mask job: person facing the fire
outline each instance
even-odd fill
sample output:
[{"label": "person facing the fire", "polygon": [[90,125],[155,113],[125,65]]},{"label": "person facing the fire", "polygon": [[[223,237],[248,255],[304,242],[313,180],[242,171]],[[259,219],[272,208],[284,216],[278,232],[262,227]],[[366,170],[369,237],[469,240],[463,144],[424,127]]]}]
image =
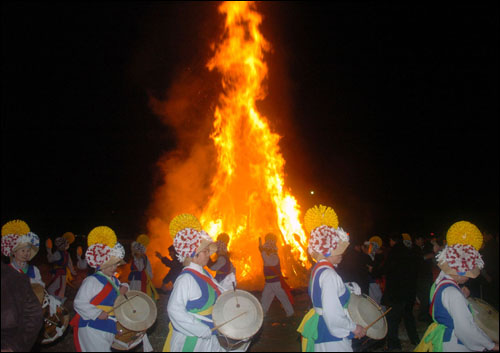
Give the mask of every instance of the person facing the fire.
[{"label": "person facing the fire", "polygon": [[202,230],[201,224],[195,216],[188,214],[180,214],[173,219],[169,225],[170,233],[174,238],[173,242],[179,261],[183,263],[184,268],[175,282],[167,307],[168,315],[170,319],[168,335],[162,351],[183,351],[187,352],[202,351],[224,351],[217,338],[212,317],[213,305],[224,290],[210,274],[204,268],[208,263],[210,256],[217,250],[217,246],[209,234]]},{"label": "person facing the fire", "polygon": [[136,241],[132,242],[131,247],[132,258],[130,267],[131,271],[128,277],[129,284],[131,290],[136,290],[144,292],[154,300],[159,298],[158,294],[152,282],[153,275],[151,265],[146,253],[146,249],[149,243],[149,239],[146,234],[142,234],[137,237]]},{"label": "person facing the fire", "polygon": [[3,225],[1,232],[2,237],[1,242],[1,250],[3,255],[10,258],[9,266],[18,272],[26,274],[29,278],[31,284],[38,284],[45,288],[45,284],[42,279],[39,269],[34,265],[28,264],[38,252],[40,243],[39,237],[35,234],[31,232],[29,227],[23,220],[12,220]]},{"label": "person facing the fire", "polygon": [[228,290],[234,289],[236,286],[235,268],[230,260],[230,257],[228,252],[229,236],[227,233],[221,233],[217,238],[217,252],[216,250],[217,258],[215,261],[209,260],[208,266],[212,271],[216,271],[215,279],[219,282],[221,286]]},{"label": "person facing the fire", "polygon": [[265,241],[264,245],[259,237],[259,250],[260,250],[264,265],[264,269],[265,285],[263,290],[261,302],[264,313],[265,316],[275,296],[281,303],[286,313],[287,318],[294,315],[293,303],[293,299],[290,288],[285,280],[286,278],[282,275],[278,253],[278,249],[276,244],[277,238],[275,234],[269,233],[265,237]]},{"label": "person facing the fire", "polygon": [[73,327],[73,334],[76,351],[110,351],[117,331],[117,323],[113,308],[116,298],[121,294],[125,294],[129,288],[128,284],[120,282],[114,275],[118,266],[125,264],[123,260],[125,253],[125,249],[117,240],[116,234],[110,227],[101,226],[93,229],[87,237],[88,247],[85,255],[88,265],[96,269],[95,273],[85,278],[75,297],[74,303],[75,315],[69,324]]},{"label": "person facing the fire", "polygon": [[431,288],[430,297],[430,312],[434,322],[429,326],[420,343],[414,350],[418,352],[433,351],[455,352],[492,350],[499,351],[499,345],[491,340],[476,324],[467,300],[468,291],[460,288],[459,284],[463,284],[470,278],[475,278],[480,274],[480,270],[485,266],[479,251],[483,241],[483,236],[477,227],[468,221],[460,221],[453,224],[449,229],[446,236],[447,246],[436,255],[437,262],[441,271]]},{"label": "person facing the fire", "polygon": [[333,209],[319,204],[308,210],[305,215],[304,224],[306,229],[310,234],[308,251],[316,262],[312,270],[308,290],[313,307],[304,317],[298,329],[302,336],[302,351],[348,351],[352,351],[351,339],[355,337],[360,338],[366,336],[366,329],[354,322],[349,315],[347,308],[352,290],[356,295],[361,293],[359,286],[353,282],[345,284],[334,269],[342,260],[342,255],[349,244],[349,236],[342,228],[338,227],[338,218]]}]

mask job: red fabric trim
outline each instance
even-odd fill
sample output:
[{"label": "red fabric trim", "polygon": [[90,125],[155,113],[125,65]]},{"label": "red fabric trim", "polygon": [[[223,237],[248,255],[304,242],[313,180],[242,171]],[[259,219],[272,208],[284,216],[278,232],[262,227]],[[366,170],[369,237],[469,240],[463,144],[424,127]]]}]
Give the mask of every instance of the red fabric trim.
[{"label": "red fabric trim", "polygon": [[[82,352],[81,347],[79,341],[78,331],[79,327],[78,328],[79,321],[81,317],[77,312],[76,314],[70,322],[70,324],[73,328],[73,337],[75,348],[77,352]],[[106,284],[96,297],[90,302],[90,304],[97,305],[99,305],[109,294],[113,289],[113,287],[110,283],[106,283]]]},{"label": "red fabric trim", "polygon": [[436,297],[436,295],[441,287],[446,284],[451,284],[455,285],[459,290],[460,288],[456,282],[452,280],[448,279],[444,279],[442,280],[441,280],[438,286],[437,286],[432,298],[431,303],[429,307],[429,313],[432,318],[433,316],[433,308]]},{"label": "red fabric trim", "polygon": [[147,277],[144,269],[142,272],[141,270],[141,291],[145,293],[147,293]]},{"label": "red fabric trim", "polygon": [[199,272],[189,268],[184,269],[196,275],[200,278],[202,279],[210,285],[216,292],[219,297],[221,295],[221,291],[220,290],[210,277],[207,276],[200,273]]}]

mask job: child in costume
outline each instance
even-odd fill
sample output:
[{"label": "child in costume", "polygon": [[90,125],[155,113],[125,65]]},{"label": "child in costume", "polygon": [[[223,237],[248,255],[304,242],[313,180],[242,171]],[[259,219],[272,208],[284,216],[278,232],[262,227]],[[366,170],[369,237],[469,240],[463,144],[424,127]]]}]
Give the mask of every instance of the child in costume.
[{"label": "child in costume", "polygon": [[145,234],[141,234],[131,245],[132,259],[130,267],[131,271],[128,278],[131,291],[132,290],[136,290],[141,291],[149,295],[153,300],[157,300],[159,297],[157,292],[152,282],[153,275],[150,262],[146,254],[146,248],[149,243],[149,239]]},{"label": "child in costume", "polygon": [[189,214],[182,214],[175,217],[170,224],[170,233],[174,238],[174,245],[179,261],[183,262],[185,267],[175,282],[173,290],[169,299],[167,309],[170,320],[168,336],[162,351],[224,351],[215,335],[216,331],[211,330],[214,326],[211,315],[214,304],[224,289],[219,286],[217,282],[204,268],[208,263],[210,257],[216,250],[216,245],[208,234],[202,230],[201,225],[197,218]]},{"label": "child in costume", "polygon": [[35,266],[27,262],[31,261],[38,252],[40,243],[39,237],[35,234],[31,232],[27,224],[21,220],[14,220],[4,224],[2,228],[1,251],[4,256],[10,257],[10,261],[9,266],[18,272],[26,274],[29,278],[31,284],[38,284],[44,287],[46,286],[42,279],[39,269]]},{"label": "child in costume", "polygon": [[101,226],[93,229],[88,236],[88,248],[85,255],[88,265],[96,269],[96,273],[86,278],[79,289],[74,301],[75,316],[70,323],[73,327],[74,343],[77,351],[110,351],[117,329],[113,308],[114,302],[119,295],[128,292],[128,284],[123,284],[113,275],[119,265],[126,264],[123,260],[125,253],[123,246],[119,243],[113,230],[105,226]]},{"label": "child in costume", "polygon": [[345,284],[335,270],[336,265],[341,262],[343,253],[349,245],[349,236],[338,225],[337,215],[332,208],[320,205],[307,210],[305,217],[305,228],[310,234],[308,251],[317,262],[312,269],[308,290],[313,307],[305,316],[298,329],[302,336],[302,351],[337,351],[352,352],[351,340],[355,337],[360,338],[366,334],[366,330],[361,326],[353,322],[349,315],[347,308],[352,290],[356,295],[361,293],[359,286],[354,283]]},{"label": "child in costume", "polygon": [[263,260],[264,268],[265,285],[263,291],[261,301],[262,306],[265,316],[268,311],[271,304],[275,296],[281,303],[286,313],[287,318],[294,315],[293,302],[293,298],[290,290],[281,272],[280,260],[278,254],[278,250],[276,244],[277,236],[269,232],[265,237],[265,241],[264,245],[259,237],[259,248]]},{"label": "child in costume", "polygon": [[447,246],[436,256],[439,268],[442,270],[431,288],[430,297],[430,313],[434,321],[428,328],[419,344],[414,350],[418,352],[433,351],[458,352],[492,350],[499,351],[499,345],[491,340],[475,323],[466,298],[468,294],[466,290],[461,290],[459,285],[464,283],[470,278],[476,278],[479,274],[484,265],[479,250],[483,241],[482,234],[476,226],[466,221],[460,221],[452,225],[446,235]]},{"label": "child in costume", "polygon": [[216,251],[217,257],[216,261],[210,260],[208,266],[211,270],[216,271],[215,279],[219,282],[221,286],[228,290],[233,290],[236,286],[235,268],[230,260],[228,250],[228,245],[230,239],[228,233],[221,233],[217,238],[217,253]]},{"label": "child in costume", "polygon": [[55,243],[57,250],[53,253],[51,247],[47,245],[47,256],[49,263],[54,263],[52,271],[52,280],[47,289],[48,293],[64,301],[65,299],[65,292],[68,272],[71,275],[76,276],[72,261],[68,251],[70,243],[74,240],[74,235],[70,232],[66,232],[63,236],[55,239]]}]

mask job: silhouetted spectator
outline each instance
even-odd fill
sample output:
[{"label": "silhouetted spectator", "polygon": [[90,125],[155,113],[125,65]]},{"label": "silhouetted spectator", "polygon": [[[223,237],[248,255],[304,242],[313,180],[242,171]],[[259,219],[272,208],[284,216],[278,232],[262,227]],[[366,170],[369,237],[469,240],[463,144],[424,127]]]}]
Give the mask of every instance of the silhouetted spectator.
[{"label": "silhouetted spectator", "polygon": [[412,313],[416,295],[416,288],[417,266],[414,255],[410,249],[403,245],[401,234],[395,234],[390,237],[390,249],[386,260],[381,271],[386,275],[386,287],[382,299],[382,304],[393,308],[387,315],[388,329],[387,341],[388,349],[394,349],[401,350],[401,344],[398,337],[398,328],[402,317],[411,343],[415,345],[419,344],[419,338],[417,333],[415,320]]}]

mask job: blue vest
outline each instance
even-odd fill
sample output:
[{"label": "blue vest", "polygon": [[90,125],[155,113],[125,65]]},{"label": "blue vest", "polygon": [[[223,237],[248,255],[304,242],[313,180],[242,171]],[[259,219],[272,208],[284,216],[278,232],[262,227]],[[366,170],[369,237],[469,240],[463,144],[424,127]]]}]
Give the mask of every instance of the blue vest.
[{"label": "blue vest", "polygon": [[[447,310],[443,305],[442,298],[442,292],[445,288],[452,287],[459,291],[460,289],[455,285],[451,283],[447,283],[440,286],[434,295],[435,297],[432,315],[434,320],[438,323],[444,325],[446,328],[443,337],[443,342],[449,342],[451,338],[452,332],[454,329],[454,324],[453,320],[451,316]],[[460,344],[464,344],[458,339],[457,337],[457,342]]]},{"label": "blue vest", "polygon": [[[85,327],[89,326],[95,329],[115,334],[117,333],[116,321],[110,319],[102,320],[98,319],[94,320],[84,320],[81,316],[77,327]],[[116,290],[112,289],[110,293],[106,296],[102,302],[97,305],[113,306],[116,299],[119,295]],[[96,278],[101,283],[105,286],[108,284],[108,280],[104,277],[97,274],[91,275]],[[119,281],[115,277],[111,277],[116,285],[119,286]],[[97,296],[96,294],[91,301]]]},{"label": "blue vest", "polygon": [[[315,276],[311,278],[310,284],[308,290],[310,296],[314,307],[323,309],[321,296],[322,292],[319,282],[320,275],[328,268],[331,268],[328,266],[322,266],[318,270],[317,267],[321,265],[321,262],[318,262],[311,273]],[[323,315],[319,315],[318,328],[318,337],[315,343],[320,343],[336,341],[340,341],[343,339],[332,335],[329,330],[324,319]],[[344,293],[339,297],[339,301],[344,308],[348,305],[350,297],[350,292],[344,284],[345,289]],[[355,336],[352,332],[345,338],[351,339]]]}]

